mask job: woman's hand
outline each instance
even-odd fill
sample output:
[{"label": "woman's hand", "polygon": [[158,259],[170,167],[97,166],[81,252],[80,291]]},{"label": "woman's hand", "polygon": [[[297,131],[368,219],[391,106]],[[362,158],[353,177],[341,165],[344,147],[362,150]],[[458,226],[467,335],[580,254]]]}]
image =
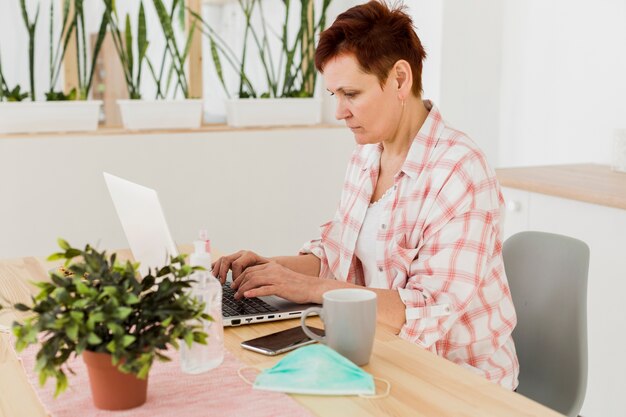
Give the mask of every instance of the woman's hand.
[{"label": "woman's hand", "polygon": [[273,261],[247,268],[231,283],[231,288],[238,290],[234,298],[239,299],[243,297],[249,298],[263,296],[275,295],[297,303],[322,303],[322,293],[330,289],[341,287],[343,283],[334,280],[322,279],[297,273]]},{"label": "woman's hand", "polygon": [[219,258],[217,261],[212,264],[212,274],[219,279],[222,285],[226,280],[228,271],[232,270],[233,282],[248,268],[257,265],[267,264],[270,260],[251,251],[240,251],[233,254]]}]

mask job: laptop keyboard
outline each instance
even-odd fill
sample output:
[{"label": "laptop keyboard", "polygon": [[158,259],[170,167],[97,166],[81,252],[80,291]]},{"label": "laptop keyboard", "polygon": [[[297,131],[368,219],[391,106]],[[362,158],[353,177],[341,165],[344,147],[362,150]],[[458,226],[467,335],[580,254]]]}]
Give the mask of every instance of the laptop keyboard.
[{"label": "laptop keyboard", "polygon": [[223,287],[222,312],[224,317],[230,317],[242,315],[257,314],[262,314],[279,311],[278,309],[258,298],[244,298],[240,300],[235,300],[234,296],[235,294],[235,290],[231,289],[229,283],[225,283]]}]

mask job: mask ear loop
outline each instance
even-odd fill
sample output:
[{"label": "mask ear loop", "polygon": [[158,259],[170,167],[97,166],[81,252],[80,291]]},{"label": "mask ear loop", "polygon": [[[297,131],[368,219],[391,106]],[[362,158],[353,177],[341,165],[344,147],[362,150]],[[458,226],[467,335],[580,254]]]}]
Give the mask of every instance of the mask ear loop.
[{"label": "mask ear loop", "polygon": [[237,372],[238,376],[247,384],[251,386],[255,385],[245,377],[242,372],[247,369],[252,369],[256,370],[257,369],[252,366],[244,366],[240,368],[239,368]]},{"label": "mask ear loop", "polygon": [[377,380],[382,382],[386,384],[386,390],[381,394],[367,395],[363,394],[359,394],[359,397],[369,399],[379,399],[384,398],[388,396],[390,392],[391,384],[390,382],[384,379],[376,377],[373,377],[374,380]]}]

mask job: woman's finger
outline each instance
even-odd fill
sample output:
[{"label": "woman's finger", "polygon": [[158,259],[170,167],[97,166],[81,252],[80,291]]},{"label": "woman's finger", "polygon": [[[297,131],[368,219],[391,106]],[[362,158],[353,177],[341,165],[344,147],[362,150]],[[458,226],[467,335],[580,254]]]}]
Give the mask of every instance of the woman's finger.
[{"label": "woman's finger", "polygon": [[231,285],[231,288],[236,289],[244,282],[248,279],[250,273],[251,273],[267,268],[267,264],[262,264],[260,265],[256,265],[248,267],[245,269],[243,271],[237,278],[234,278],[234,273],[233,276],[233,281]]},{"label": "woman's finger", "polygon": [[239,283],[237,290],[237,296],[242,297],[245,292],[250,290],[256,288],[268,285],[276,285],[276,279],[271,275],[266,274],[263,270],[258,270],[253,271],[246,271],[246,276],[243,281]]},{"label": "woman's finger", "polygon": [[272,285],[267,285],[255,288],[254,288],[247,291],[243,294],[244,297],[249,298],[268,296],[275,295],[275,287]]},{"label": "woman's finger", "polygon": [[241,256],[242,250],[233,254],[221,257],[216,262],[213,268],[213,274],[219,279],[222,284],[226,281],[228,272],[231,267],[232,262],[236,260],[237,258]]}]

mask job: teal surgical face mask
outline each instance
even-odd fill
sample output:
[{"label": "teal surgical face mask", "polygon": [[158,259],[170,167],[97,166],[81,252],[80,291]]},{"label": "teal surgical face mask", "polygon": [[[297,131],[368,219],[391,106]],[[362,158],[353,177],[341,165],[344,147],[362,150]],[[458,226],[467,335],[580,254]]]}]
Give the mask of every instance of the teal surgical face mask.
[{"label": "teal surgical face mask", "polygon": [[253,384],[255,389],[301,394],[322,395],[351,395],[374,396],[376,391],[373,377],[353,363],[330,348],[324,345],[311,345],[300,348],[286,356],[273,367],[265,370],[260,373]]}]

